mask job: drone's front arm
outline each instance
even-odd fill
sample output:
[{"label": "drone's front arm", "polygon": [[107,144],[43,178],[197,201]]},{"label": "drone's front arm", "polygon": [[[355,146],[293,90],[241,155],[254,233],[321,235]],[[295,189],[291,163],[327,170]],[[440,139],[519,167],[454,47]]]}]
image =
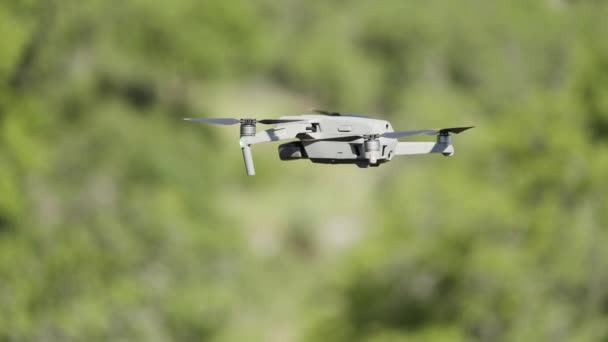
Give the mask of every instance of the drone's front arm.
[{"label": "drone's front arm", "polygon": [[283,140],[294,139],[298,134],[307,132],[307,124],[291,124],[262,131],[253,136],[245,136],[241,137],[241,145],[250,145],[268,142]]},{"label": "drone's front arm", "polygon": [[441,153],[450,156],[454,154],[454,148],[452,144],[435,142],[398,142],[395,151],[395,155],[414,155],[418,154]]}]

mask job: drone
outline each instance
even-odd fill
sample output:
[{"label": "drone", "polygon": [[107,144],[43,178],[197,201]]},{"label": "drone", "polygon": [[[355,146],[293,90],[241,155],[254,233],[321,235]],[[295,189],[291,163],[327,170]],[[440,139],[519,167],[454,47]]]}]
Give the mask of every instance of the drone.
[{"label": "drone", "polygon": [[[323,110],[313,110],[313,113],[290,116],[283,116],[277,119],[231,118],[184,118],[188,121],[222,125],[233,125],[240,124],[240,145],[245,165],[246,175],[251,176],[256,174],[251,149],[252,145],[269,142],[291,140],[278,146],[278,153],[281,160],[309,159],[312,163],[331,164],[353,164],[361,168],[375,167],[392,160],[394,156],[439,153],[445,156],[452,156],[454,152],[451,134],[458,134],[475,126],[401,131],[394,131],[389,121],[370,118],[363,115],[345,114]],[[397,139],[420,134],[436,135],[436,142],[401,142]],[[276,127],[259,132],[256,131],[256,124],[276,125]]]}]

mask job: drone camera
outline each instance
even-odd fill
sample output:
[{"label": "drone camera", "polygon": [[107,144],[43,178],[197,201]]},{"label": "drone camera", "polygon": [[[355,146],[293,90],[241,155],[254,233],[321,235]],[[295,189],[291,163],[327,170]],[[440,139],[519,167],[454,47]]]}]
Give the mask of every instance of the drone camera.
[{"label": "drone camera", "polygon": [[301,143],[299,142],[292,142],[280,145],[279,144],[278,150],[280,159],[285,161],[286,160],[290,160],[301,159],[306,158],[306,153]]}]

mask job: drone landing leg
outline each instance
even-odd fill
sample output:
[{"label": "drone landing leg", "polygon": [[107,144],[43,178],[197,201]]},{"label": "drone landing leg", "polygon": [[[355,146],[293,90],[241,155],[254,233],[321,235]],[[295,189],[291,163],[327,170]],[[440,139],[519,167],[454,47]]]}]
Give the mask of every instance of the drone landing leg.
[{"label": "drone landing leg", "polygon": [[250,145],[246,144],[242,144],[241,148],[245,165],[247,176],[251,176],[255,175],[255,170]]}]

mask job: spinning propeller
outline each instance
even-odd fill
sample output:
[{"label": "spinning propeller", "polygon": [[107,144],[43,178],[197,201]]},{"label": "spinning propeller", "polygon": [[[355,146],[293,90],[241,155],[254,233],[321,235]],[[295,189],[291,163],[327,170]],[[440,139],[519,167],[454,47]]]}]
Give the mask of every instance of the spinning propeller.
[{"label": "spinning propeller", "polygon": [[311,111],[318,114],[330,116],[335,116],[350,117],[354,117],[367,118],[367,116],[359,114],[347,113],[343,113],[331,111],[320,109],[311,109]]},{"label": "spinning propeller", "polygon": [[284,123],[301,121],[302,120],[276,119],[246,119],[224,118],[183,118],[187,121],[198,122],[214,124],[223,125],[234,125],[240,123],[244,123],[247,121],[252,121],[255,125],[255,123],[268,124],[277,124]]},{"label": "spinning propeller", "polygon": [[387,132],[382,134],[381,136],[387,138],[397,138],[415,135],[421,134],[432,135],[438,134],[441,135],[448,135],[451,133],[458,134],[466,130],[473,128],[475,126],[470,126],[466,127],[458,127],[438,129],[431,129],[415,130],[403,131]]}]

